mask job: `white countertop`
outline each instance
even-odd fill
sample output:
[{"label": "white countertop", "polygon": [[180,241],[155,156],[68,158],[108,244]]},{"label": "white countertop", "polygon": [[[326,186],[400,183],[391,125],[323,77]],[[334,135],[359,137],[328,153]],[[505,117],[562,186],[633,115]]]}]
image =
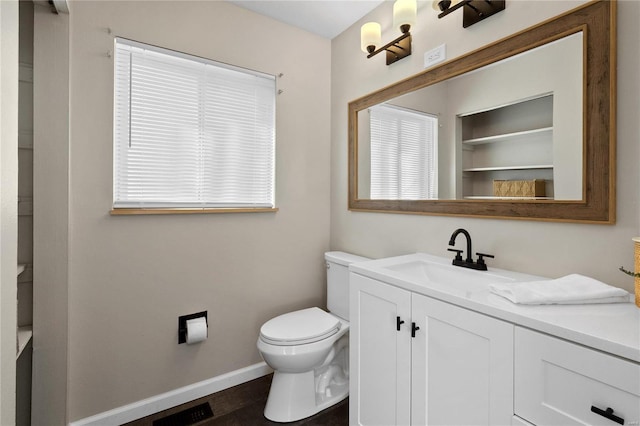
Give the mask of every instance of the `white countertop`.
[{"label": "white countertop", "polygon": [[[350,271],[385,282],[394,286],[431,297],[522,326],[616,355],[640,363],[640,308],[636,307],[631,296],[629,303],[574,305],[519,305],[492,293],[484,286],[479,286],[478,290],[466,291],[436,283],[428,283],[386,268],[403,260],[409,261],[417,258],[449,265],[452,260],[421,253],[415,254],[355,263],[349,266]],[[511,278],[518,282],[537,281],[546,278],[489,267],[488,274],[497,274]]]}]

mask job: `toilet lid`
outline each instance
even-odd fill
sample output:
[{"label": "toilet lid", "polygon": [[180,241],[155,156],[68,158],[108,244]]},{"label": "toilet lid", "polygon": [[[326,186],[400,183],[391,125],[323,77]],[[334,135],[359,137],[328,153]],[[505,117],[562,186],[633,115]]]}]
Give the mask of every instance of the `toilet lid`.
[{"label": "toilet lid", "polygon": [[311,343],[324,339],[338,332],[341,327],[341,323],[339,319],[316,307],[293,312],[281,315],[268,321],[261,327],[260,334],[263,341],[270,344],[287,346],[292,345]]}]

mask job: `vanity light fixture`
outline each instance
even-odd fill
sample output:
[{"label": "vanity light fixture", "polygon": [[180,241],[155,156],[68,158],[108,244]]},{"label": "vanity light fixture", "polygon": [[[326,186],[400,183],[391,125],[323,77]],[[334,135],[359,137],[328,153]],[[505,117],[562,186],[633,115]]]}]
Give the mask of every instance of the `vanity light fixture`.
[{"label": "vanity light fixture", "polygon": [[438,18],[442,18],[456,10],[463,8],[463,28],[466,28],[501,11],[505,9],[505,0],[453,0],[433,0],[433,8],[439,12]]},{"label": "vanity light fixture", "polygon": [[371,58],[381,52],[386,50],[386,64],[389,65],[412,54],[411,45],[412,38],[409,31],[411,26],[415,24],[416,14],[417,9],[416,0],[396,0],[393,7],[393,26],[400,29],[402,35],[389,43],[377,49],[375,47],[381,44],[381,27],[379,23],[375,22],[369,22],[364,24],[361,28],[361,47],[364,52],[368,54],[367,58]]}]

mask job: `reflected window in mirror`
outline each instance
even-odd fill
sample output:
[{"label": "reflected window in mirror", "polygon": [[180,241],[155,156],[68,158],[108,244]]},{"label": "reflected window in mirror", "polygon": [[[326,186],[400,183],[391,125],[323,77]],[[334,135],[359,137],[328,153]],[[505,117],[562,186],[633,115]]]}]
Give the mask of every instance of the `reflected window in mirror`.
[{"label": "reflected window in mirror", "polygon": [[370,156],[371,183],[370,194],[372,199],[430,199],[437,198],[438,177],[437,162],[438,120],[436,115],[404,108],[388,104],[381,104],[368,109],[371,135]]}]

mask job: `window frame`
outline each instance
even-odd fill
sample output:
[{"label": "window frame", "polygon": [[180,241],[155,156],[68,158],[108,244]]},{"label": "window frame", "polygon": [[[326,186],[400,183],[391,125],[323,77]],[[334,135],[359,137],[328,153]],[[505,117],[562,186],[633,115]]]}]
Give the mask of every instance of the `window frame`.
[{"label": "window frame", "polygon": [[[234,202],[227,206],[223,203],[208,201],[187,201],[177,205],[168,200],[146,202],[138,200],[139,205],[135,205],[136,201],[129,201],[117,198],[118,160],[117,151],[123,144],[122,137],[119,141],[117,131],[118,93],[116,53],[114,53],[113,126],[113,186],[111,215],[185,214],[210,213],[278,212],[276,205],[276,103],[276,77],[273,75],[219,62],[189,54],[119,37],[114,37],[114,52],[119,42],[129,49],[134,48],[156,53],[167,55],[173,58],[190,60],[194,63],[221,68],[225,70],[237,71],[243,74],[262,78],[273,81],[273,98],[267,101],[273,102],[271,114],[272,119],[271,130],[272,134],[266,148],[269,156],[266,161],[269,182],[263,181],[269,202]],[[197,143],[202,144],[206,142],[205,138],[200,137]],[[202,154],[197,154],[194,159],[202,160]],[[131,123],[131,115],[128,111],[127,121]],[[203,133],[202,122],[197,127]],[[197,91],[200,97],[202,93],[201,87]],[[124,102],[132,102],[130,97]]]}]

